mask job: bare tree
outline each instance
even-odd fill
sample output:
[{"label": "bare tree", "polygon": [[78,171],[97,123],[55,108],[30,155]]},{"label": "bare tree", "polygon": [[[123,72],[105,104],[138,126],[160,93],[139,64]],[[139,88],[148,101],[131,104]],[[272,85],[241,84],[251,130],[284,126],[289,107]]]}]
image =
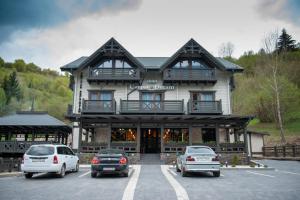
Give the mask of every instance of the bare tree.
[{"label": "bare tree", "polygon": [[220,57],[229,57],[231,58],[234,51],[234,47],[235,48],[233,43],[229,42],[225,43],[223,43],[220,45],[218,53]]},{"label": "bare tree", "polygon": [[279,36],[278,31],[274,31],[265,37],[263,41],[264,47],[266,53],[265,55],[266,61],[265,59],[266,67],[265,80],[267,81],[268,87],[269,88],[271,88],[275,103],[275,117],[277,122],[280,129],[281,143],[284,144],[286,143],[284,132],[282,116],[281,107],[280,92],[281,94],[281,87],[279,79],[279,65],[282,64],[282,54],[279,54],[277,50],[276,52]]}]

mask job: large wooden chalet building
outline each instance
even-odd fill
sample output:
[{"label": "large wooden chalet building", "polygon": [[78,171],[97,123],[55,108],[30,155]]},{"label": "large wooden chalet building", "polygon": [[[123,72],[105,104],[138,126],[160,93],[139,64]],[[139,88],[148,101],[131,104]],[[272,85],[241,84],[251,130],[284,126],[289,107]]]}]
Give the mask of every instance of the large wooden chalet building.
[{"label": "large wooden chalet building", "polygon": [[138,156],[142,153],[161,153],[162,157],[180,151],[187,145],[198,145],[202,144],[211,146],[215,151],[228,153],[237,152],[248,153],[254,151],[260,151],[263,143],[262,137],[252,136],[258,138],[253,146],[251,142],[251,134],[247,134],[247,125],[251,118],[250,116],[240,116],[232,115],[231,93],[234,89],[234,73],[244,71],[241,67],[223,59],[214,57],[193,39],[189,41],[170,57],[135,57],[131,54],[118,42],[112,38],[88,57],[82,57],[60,68],[71,73],[71,87],[74,93],[73,105],[69,106],[67,116],[73,123],[73,138],[72,147],[80,152],[92,153],[104,148],[113,148],[122,149]]}]

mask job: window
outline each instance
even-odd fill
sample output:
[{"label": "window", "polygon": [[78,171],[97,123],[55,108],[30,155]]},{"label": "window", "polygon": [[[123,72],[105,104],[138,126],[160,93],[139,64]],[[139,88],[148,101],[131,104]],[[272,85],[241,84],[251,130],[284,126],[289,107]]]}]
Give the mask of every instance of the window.
[{"label": "window", "polygon": [[199,60],[183,60],[178,62],[172,67],[175,68],[184,68],[182,69],[186,68],[199,69],[209,69],[209,68],[203,61]]},{"label": "window", "polygon": [[214,101],[215,99],[215,92],[208,91],[205,91],[201,92],[191,92],[191,97],[193,101]]},{"label": "window", "polygon": [[169,129],[164,129],[164,135],[163,137],[164,143],[184,143],[184,144],[188,143],[189,139],[189,136],[188,129],[182,128],[167,128]]},{"label": "window", "polygon": [[26,154],[28,155],[41,156],[46,155],[50,155],[54,154],[54,147],[46,146],[32,146],[28,151]]},{"label": "window", "polygon": [[95,64],[95,68],[132,68],[126,61],[118,59],[113,59],[109,60],[105,60],[104,62],[101,62],[96,65]]},{"label": "window", "polygon": [[202,139],[203,143],[217,142],[216,141],[216,132],[215,128],[202,128]]},{"label": "window", "polygon": [[57,147],[57,153],[61,155],[65,154],[65,152],[64,147]]},{"label": "window", "polygon": [[193,153],[198,154],[215,154],[214,151],[208,148],[204,147],[189,147],[188,149],[188,153],[192,153],[193,155]]},{"label": "window", "polygon": [[111,137],[111,141],[114,142],[135,142],[136,140],[137,134],[137,130],[133,128],[112,128]]},{"label": "window", "polygon": [[163,94],[161,93],[147,92],[143,92],[141,95],[143,101],[142,106],[143,109],[146,110],[159,110],[161,107],[161,103]]},{"label": "window", "polygon": [[90,91],[89,92],[89,100],[93,100],[91,101],[89,101],[89,107],[101,108],[101,109],[105,111],[106,110],[110,111],[112,108],[113,104],[112,99],[113,101],[113,92],[111,91],[102,91],[92,90]]}]

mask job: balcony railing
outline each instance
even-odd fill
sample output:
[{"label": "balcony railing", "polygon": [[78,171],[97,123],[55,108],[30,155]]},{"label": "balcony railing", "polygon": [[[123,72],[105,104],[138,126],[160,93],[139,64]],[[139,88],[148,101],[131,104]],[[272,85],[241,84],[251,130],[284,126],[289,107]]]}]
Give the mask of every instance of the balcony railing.
[{"label": "balcony railing", "polygon": [[188,104],[188,108],[189,114],[222,114],[222,108],[221,101],[199,101],[189,100]]},{"label": "balcony railing", "polygon": [[123,81],[136,81],[140,79],[140,71],[139,69],[127,68],[89,68],[88,82],[89,81],[104,81],[113,80],[118,81],[116,80]]},{"label": "balcony railing", "polygon": [[165,69],[163,73],[163,78],[165,82],[176,81],[193,81],[202,82],[200,81],[209,82],[215,82],[216,80],[215,69]]},{"label": "balcony railing", "polygon": [[114,99],[112,100],[83,100],[83,104],[82,111],[83,114],[94,114],[101,113],[114,114],[116,110],[116,103]]},{"label": "balcony railing", "polygon": [[183,114],[184,112],[184,101],[172,100],[159,101],[153,100],[121,100],[120,105],[120,112],[123,114],[139,113],[142,114]]}]

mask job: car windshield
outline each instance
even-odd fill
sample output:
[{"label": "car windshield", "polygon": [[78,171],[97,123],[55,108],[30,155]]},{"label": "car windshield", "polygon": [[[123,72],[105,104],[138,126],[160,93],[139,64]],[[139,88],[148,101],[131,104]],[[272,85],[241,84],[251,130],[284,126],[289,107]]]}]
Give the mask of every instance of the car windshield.
[{"label": "car windshield", "polygon": [[112,154],[123,155],[124,153],[124,151],[116,149],[106,149],[104,150],[100,150],[98,154],[103,154],[101,155],[106,154]]},{"label": "car windshield", "polygon": [[204,147],[191,147],[189,148],[188,149],[188,153],[192,153],[207,154],[214,154],[214,151],[208,148]]},{"label": "car windshield", "polygon": [[39,156],[42,155],[50,155],[54,154],[54,147],[48,146],[32,146],[28,151],[26,154],[29,155]]}]

